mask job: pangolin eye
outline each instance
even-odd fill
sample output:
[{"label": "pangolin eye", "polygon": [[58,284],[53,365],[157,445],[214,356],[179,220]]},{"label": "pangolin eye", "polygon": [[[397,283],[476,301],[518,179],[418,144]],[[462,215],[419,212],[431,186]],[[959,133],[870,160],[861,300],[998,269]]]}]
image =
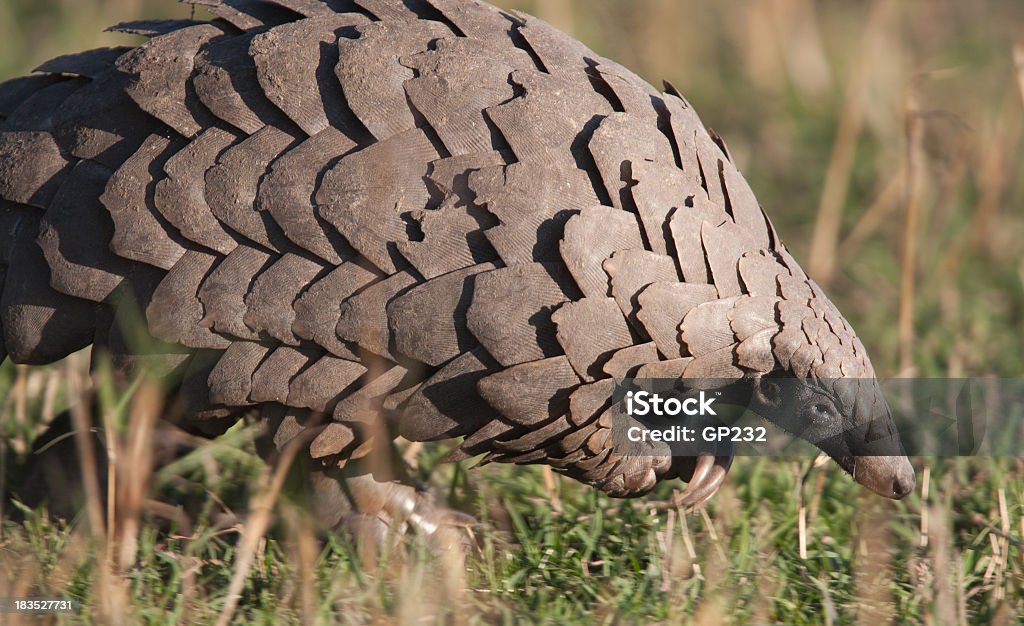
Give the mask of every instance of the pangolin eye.
[{"label": "pangolin eye", "polygon": [[812,407],[812,412],[815,419],[822,420],[827,420],[833,418],[833,413],[832,408],[827,404],[819,402],[814,404]]}]

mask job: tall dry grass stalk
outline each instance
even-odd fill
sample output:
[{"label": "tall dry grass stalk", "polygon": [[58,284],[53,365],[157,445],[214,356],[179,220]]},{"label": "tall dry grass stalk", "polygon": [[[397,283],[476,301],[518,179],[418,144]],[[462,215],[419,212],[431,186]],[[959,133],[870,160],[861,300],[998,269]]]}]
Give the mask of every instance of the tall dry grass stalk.
[{"label": "tall dry grass stalk", "polygon": [[879,233],[888,223],[896,209],[900,206],[906,177],[903,168],[899,168],[884,185],[874,200],[863,213],[840,245],[838,251],[838,262],[846,263],[852,261],[863,248],[864,244]]},{"label": "tall dry grass stalk", "polygon": [[100,486],[98,459],[92,435],[94,431],[91,406],[91,396],[83,380],[83,369],[75,354],[65,363],[65,374],[69,397],[74,398],[69,409],[74,429],[74,437],[79,456],[89,530],[95,539],[103,546],[106,541],[106,527],[104,517],[105,506]]},{"label": "tall dry grass stalk", "polygon": [[923,470],[921,476],[921,505],[919,535],[919,546],[923,549],[928,547],[929,538],[930,512],[931,478],[930,466],[926,466]]},{"label": "tall dry grass stalk", "polygon": [[1020,42],[1014,45],[1012,54],[1016,73],[1017,84],[1022,103],[1024,105],[1024,42]]},{"label": "tall dry grass stalk", "polygon": [[809,462],[806,470],[801,475],[797,485],[798,491],[797,495],[798,501],[798,555],[804,561],[808,558],[807,544],[810,536],[809,525],[817,512],[824,483],[824,473],[818,472],[810,502],[808,505],[806,487],[815,469],[819,469],[828,463],[829,459],[824,453],[820,453]]},{"label": "tall dry grass stalk", "polygon": [[[930,565],[932,576],[932,604],[926,615],[936,624],[967,624],[962,610],[964,593],[960,585],[962,568],[958,559],[954,557],[949,516],[945,508],[937,504],[930,504],[928,516],[929,524],[928,544],[930,548]],[[952,485],[948,478],[943,483],[944,491]]]},{"label": "tall dry grass stalk", "polygon": [[855,607],[855,623],[864,626],[874,626],[879,623],[891,623],[897,618],[895,606],[889,585],[894,576],[892,565],[892,534],[888,522],[889,513],[883,509],[889,507],[888,503],[879,503],[871,494],[861,494],[858,498],[858,505],[855,520],[856,529],[853,540],[856,546],[853,557],[853,579],[858,601]]},{"label": "tall dry grass stalk", "polygon": [[261,486],[253,496],[250,505],[249,517],[242,530],[233,575],[228,588],[224,604],[216,622],[217,626],[227,626],[231,623],[238,605],[244,585],[254,561],[260,543],[264,538],[278,498],[284,486],[285,479],[299,451],[310,443],[309,437],[299,435],[288,442],[281,451],[272,469],[268,469],[264,474]]},{"label": "tall dry grass stalk", "polygon": [[[24,388],[16,383],[14,389],[9,393],[0,406],[0,434],[9,432],[14,429],[7,423],[15,404],[22,402],[17,398],[24,393]],[[14,442],[5,436],[0,443],[0,494],[7,494],[8,452]],[[7,500],[3,497],[0,501],[0,520],[4,519],[4,508]],[[0,524],[0,540],[4,539],[2,524]]]},{"label": "tall dry grass stalk", "polygon": [[904,376],[911,376],[914,369],[914,342],[915,338],[914,319],[918,258],[918,244],[921,214],[921,198],[926,166],[923,146],[925,127],[916,94],[911,90],[907,96],[905,112],[906,134],[906,165],[904,169],[906,176],[904,189],[905,209],[901,263],[900,295],[898,321],[898,331],[900,350],[900,373]]},{"label": "tall dry grass stalk", "polygon": [[[92,592],[98,601],[95,606],[96,618],[100,622],[112,624],[123,624],[128,618],[128,591],[124,580],[118,577],[113,559],[114,543],[110,535],[114,531],[115,495],[108,490],[105,494],[101,487],[99,459],[94,439],[96,428],[92,413],[92,394],[84,382],[83,367],[79,360],[84,356],[80,353],[68,359],[66,367],[67,384],[70,397],[74,399],[70,408],[75,440],[79,457],[90,535],[102,558],[97,562],[95,582]],[[108,467],[108,487],[116,485],[116,468]],[[112,442],[108,439],[115,434],[107,429],[107,454],[111,454]]]},{"label": "tall dry grass stalk", "polygon": [[839,239],[842,216],[851,180],[854,158],[868,103],[868,77],[878,61],[878,43],[885,34],[887,23],[891,17],[893,3],[889,0],[876,0],[864,29],[859,48],[859,53],[844,90],[844,101],[826,174],[811,241],[808,263],[808,273],[824,286],[831,282],[836,263],[836,251]]},{"label": "tall dry grass stalk", "polygon": [[158,420],[163,408],[163,391],[157,383],[145,380],[132,398],[127,426],[124,431],[120,454],[121,463],[115,464],[114,470],[119,488],[114,494],[117,510],[116,522],[118,551],[117,558],[117,572],[126,572],[135,564],[138,551],[138,541],[143,515],[149,496],[150,480],[154,466],[154,436]]},{"label": "tall dry grass stalk", "polygon": [[317,585],[316,568],[321,549],[310,514],[291,503],[282,501],[278,507],[288,534],[289,558],[294,567],[291,573],[294,585],[298,588],[300,614],[303,624],[316,624],[320,595]]}]

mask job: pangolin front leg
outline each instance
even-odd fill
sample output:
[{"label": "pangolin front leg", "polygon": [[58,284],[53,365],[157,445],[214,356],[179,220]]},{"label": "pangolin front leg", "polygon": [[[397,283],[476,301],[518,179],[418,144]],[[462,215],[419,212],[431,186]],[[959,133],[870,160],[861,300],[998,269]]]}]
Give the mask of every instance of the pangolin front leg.
[{"label": "pangolin front leg", "polygon": [[465,554],[474,547],[471,528],[477,521],[471,516],[448,508],[431,493],[406,477],[392,478],[370,472],[330,469],[310,474],[312,509],[323,525],[331,529],[342,529],[350,534],[364,559],[374,561],[379,555],[395,553],[401,539],[413,533],[423,538],[431,549],[441,552],[453,551]]}]

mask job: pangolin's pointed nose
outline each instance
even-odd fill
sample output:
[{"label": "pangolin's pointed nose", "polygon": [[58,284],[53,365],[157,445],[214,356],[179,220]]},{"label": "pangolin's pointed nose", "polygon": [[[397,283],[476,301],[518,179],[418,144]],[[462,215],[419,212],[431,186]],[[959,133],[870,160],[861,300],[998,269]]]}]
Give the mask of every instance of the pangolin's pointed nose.
[{"label": "pangolin's pointed nose", "polygon": [[907,496],[914,490],[916,483],[916,476],[911,463],[907,462],[899,467],[892,482],[892,498],[897,499],[901,499]]},{"label": "pangolin's pointed nose", "polygon": [[894,499],[902,499],[915,489],[916,479],[914,469],[907,457],[885,456],[863,456],[856,457],[853,470],[855,480],[879,495]]}]

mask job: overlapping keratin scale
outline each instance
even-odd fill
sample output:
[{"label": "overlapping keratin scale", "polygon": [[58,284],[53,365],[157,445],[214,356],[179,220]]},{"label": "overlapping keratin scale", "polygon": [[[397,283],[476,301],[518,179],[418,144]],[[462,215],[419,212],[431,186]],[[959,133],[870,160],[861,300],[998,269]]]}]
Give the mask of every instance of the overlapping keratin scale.
[{"label": "overlapping keratin scale", "polygon": [[358,34],[355,27],[369,23],[367,17],[357,14],[332,14],[306,19],[274,28],[258,35],[252,41],[249,52],[256,64],[257,78],[266,96],[310,137],[328,128],[333,123],[344,123],[345,113],[341,108],[344,101],[339,85],[331,79],[330,73],[338,58],[336,44],[340,38],[355,38]]},{"label": "overlapping keratin scale", "polygon": [[219,19],[207,24],[188,21],[141,23],[120,28],[152,37],[141,47],[56,59],[40,71],[66,73],[0,84],[0,191],[3,224],[18,224],[1,231],[3,350],[26,363],[56,358],[93,340],[94,307],[110,305],[110,294],[139,270],[157,277],[146,304],[152,335],[192,351],[181,392],[198,417],[227,418],[257,404],[279,446],[309,428],[312,456],[334,464],[368,453],[386,418],[398,433],[414,441],[466,437],[455,457],[484,454],[492,461],[548,464],[620,497],[642,493],[667,476],[694,480],[686,501],[706,500],[729,467],[725,459],[676,462],[667,456],[618,457],[611,446],[609,400],[615,377],[741,376],[782,367],[805,373],[855,375],[871,368],[850,327],[788,255],[726,152],[681,97],[660,93],[635,75],[533,17],[505,14],[476,0],[202,0]]}]

